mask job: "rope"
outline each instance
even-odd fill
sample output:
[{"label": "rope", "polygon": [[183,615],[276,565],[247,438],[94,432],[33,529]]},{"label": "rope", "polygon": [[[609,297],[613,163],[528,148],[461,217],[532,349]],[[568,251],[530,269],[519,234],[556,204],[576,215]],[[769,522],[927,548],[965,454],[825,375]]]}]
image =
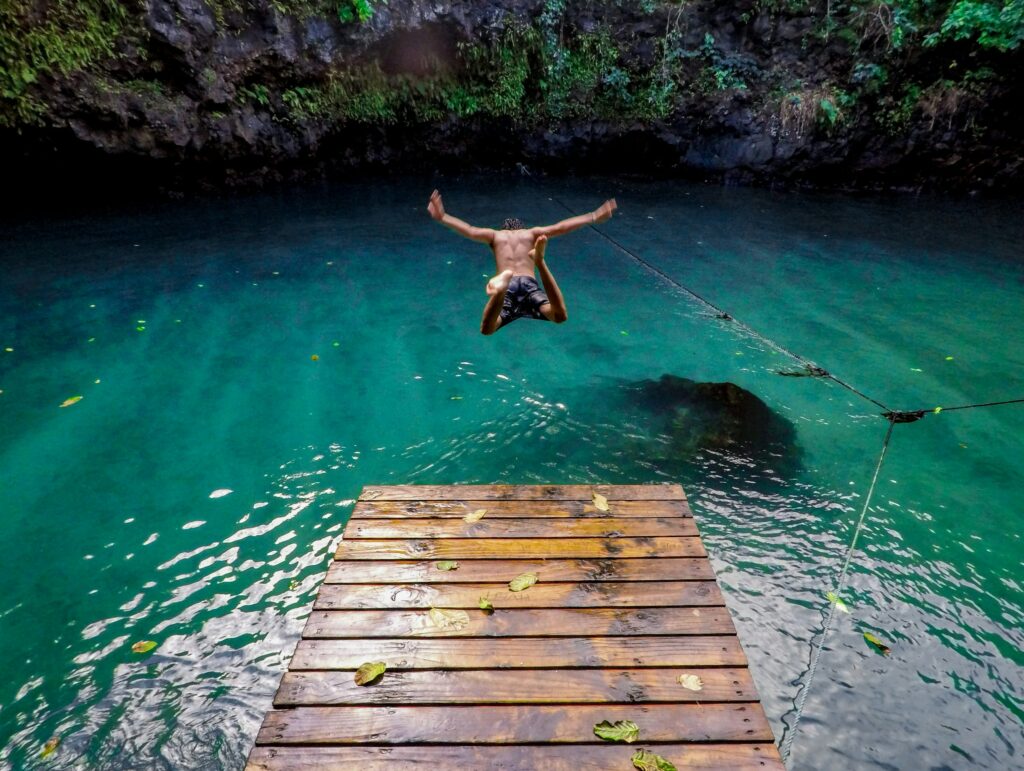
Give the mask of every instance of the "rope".
[{"label": "rope", "polygon": [[[813,652],[807,673],[806,679],[797,701],[794,721],[782,744],[781,752],[784,763],[788,761],[794,739],[814,677],[826,638],[830,630],[836,611],[837,603],[832,600],[821,635]],[[848,571],[857,542],[863,527],[867,512],[875,490],[877,482],[896,422],[890,419],[889,424],[882,447],[860,516],[857,523],[841,569],[833,589],[833,594],[839,598],[845,585]]]},{"label": "rope", "polygon": [[[889,408],[879,401],[820,367],[810,360],[800,355],[762,334],[747,324],[740,321],[720,307],[696,291],[685,285],[628,248],[613,237],[591,224],[591,228],[615,247],[652,273],[684,292],[715,312],[716,318],[731,322],[742,329],[750,336],[762,342],[778,352],[802,364],[808,375],[827,379],[889,413]],[[550,199],[557,203],[569,213],[573,214],[573,209],[554,195]],[[522,167],[525,173],[530,174]]]}]

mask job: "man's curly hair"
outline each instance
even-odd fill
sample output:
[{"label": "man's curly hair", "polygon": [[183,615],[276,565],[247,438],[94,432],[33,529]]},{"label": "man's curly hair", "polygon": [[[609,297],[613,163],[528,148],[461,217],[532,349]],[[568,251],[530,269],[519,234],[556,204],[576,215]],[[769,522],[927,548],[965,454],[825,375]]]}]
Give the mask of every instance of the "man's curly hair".
[{"label": "man's curly hair", "polygon": [[520,230],[526,228],[525,224],[517,218],[511,217],[505,219],[503,223],[503,229],[508,230]]}]

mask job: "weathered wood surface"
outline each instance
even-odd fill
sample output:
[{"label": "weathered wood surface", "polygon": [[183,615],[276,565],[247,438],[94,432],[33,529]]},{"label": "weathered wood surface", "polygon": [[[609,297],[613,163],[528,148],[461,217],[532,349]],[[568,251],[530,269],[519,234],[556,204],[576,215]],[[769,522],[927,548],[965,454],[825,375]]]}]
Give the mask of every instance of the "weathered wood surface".
[{"label": "weathered wood surface", "polygon": [[493,558],[528,559],[565,558],[704,557],[706,553],[699,537],[677,537],[605,538],[582,537],[578,538],[538,538],[528,539],[478,538],[402,540],[341,540],[334,556],[337,560],[381,559],[420,559],[431,560]]},{"label": "weathered wood surface", "polygon": [[560,706],[487,705],[431,707],[305,707],[271,712],[260,733],[259,742],[284,744],[413,744],[417,743],[472,744],[604,744],[593,732],[594,725],[603,721],[631,720],[643,726],[643,739],[649,742],[693,741],[772,741],[772,734],[762,712],[749,703],[717,703],[713,704],[574,705],[571,710]]},{"label": "weathered wood surface", "polygon": [[[362,771],[402,771],[430,769],[489,771],[494,768],[503,771],[604,771],[633,768],[630,759],[640,745],[590,745],[479,746],[455,745],[354,746],[291,746],[257,745],[250,757],[249,771],[323,771],[327,769],[358,769]],[[679,769],[697,769],[701,771],[761,771],[784,768],[774,745],[769,742],[734,744],[708,744],[678,743],[653,745],[650,749],[665,757]]]},{"label": "weathered wood surface", "polygon": [[[249,769],[504,769],[574,771],[631,767],[630,756],[646,744],[680,768],[781,770],[782,765],[733,626],[681,488],[677,485],[585,486],[370,486],[361,493],[295,652],[249,758]],[[593,734],[595,723],[633,719],[642,733],[636,745],[608,745]],[[389,668],[374,684],[360,687],[353,680],[355,669],[369,661],[384,661]],[[522,592],[510,592],[507,581],[524,572],[537,572],[539,583]],[[696,674],[703,683],[697,692],[679,684],[680,674]],[[594,492],[608,498],[608,512],[593,505]],[[438,560],[457,560],[457,570],[438,570]],[[465,523],[465,514],[485,509],[479,522]],[[493,603],[493,613],[479,609],[481,597]]]},{"label": "weathered wood surface", "polygon": [[561,559],[511,560],[477,559],[462,561],[456,571],[441,571],[432,561],[335,561],[329,566],[325,584],[391,583],[395,584],[448,583],[473,583],[493,581],[496,576],[507,576],[525,572],[543,573],[544,581],[596,582],[601,581],[665,581],[714,580],[714,574],[707,559],[658,557],[627,559]]},{"label": "weathered wood surface", "polygon": [[697,530],[693,518],[625,518],[603,517],[605,518],[567,519],[553,522],[542,519],[484,519],[469,524],[460,518],[437,520],[402,519],[365,520],[350,523],[345,531],[345,540],[359,539],[458,538],[537,538],[598,537],[605,538],[665,536],[697,536]]},{"label": "weathered wood surface", "polygon": [[692,513],[686,500],[609,500],[609,512],[601,511],[589,500],[552,500],[410,501],[356,501],[351,520],[405,518],[461,518],[471,512],[485,508],[487,518],[539,518],[544,519],[617,517],[621,518],[674,517],[691,517]]},{"label": "weathered wood surface", "polygon": [[480,500],[591,500],[594,493],[605,496],[609,500],[686,500],[680,484],[656,484],[652,485],[448,485],[366,486],[359,496],[359,500],[387,501],[392,500],[413,500],[418,501],[437,500],[475,501]]},{"label": "weathered wood surface", "polygon": [[[624,583],[599,582],[589,583],[547,583],[541,571],[541,581],[526,591],[512,592],[506,583],[435,584],[419,585],[323,585],[314,604],[314,610],[366,609],[461,608],[479,609],[479,600],[486,597],[496,610],[511,608],[554,608],[695,606],[724,605],[724,600],[715,581]],[[512,579],[515,575],[499,576],[497,580]]]},{"label": "weathered wood surface", "polygon": [[405,638],[383,639],[303,639],[298,644],[290,664],[290,670],[355,670],[365,661],[369,650],[392,669],[495,669],[614,667],[683,667],[744,666],[746,660],[736,637],[729,635],[695,635],[689,636],[535,638],[477,638],[415,639]]}]

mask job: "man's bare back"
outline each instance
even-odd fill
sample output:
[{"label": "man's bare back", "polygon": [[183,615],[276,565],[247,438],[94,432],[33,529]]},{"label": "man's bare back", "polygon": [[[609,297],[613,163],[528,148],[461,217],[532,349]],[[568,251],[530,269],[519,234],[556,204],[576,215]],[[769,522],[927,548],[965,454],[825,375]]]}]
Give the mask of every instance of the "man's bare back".
[{"label": "man's bare back", "polygon": [[[552,225],[527,228],[516,220],[507,220],[503,229],[480,228],[469,224],[445,212],[441,194],[436,189],[431,196],[427,208],[432,218],[466,238],[491,246],[498,272],[488,283],[486,289],[489,298],[481,322],[481,333],[489,335],[521,316],[562,323],[567,320],[567,311],[563,296],[544,260],[548,238],[566,234],[587,225],[602,223],[610,219],[618,204],[611,198],[593,212],[569,218]],[[536,283],[535,272],[540,274],[544,292]]]}]

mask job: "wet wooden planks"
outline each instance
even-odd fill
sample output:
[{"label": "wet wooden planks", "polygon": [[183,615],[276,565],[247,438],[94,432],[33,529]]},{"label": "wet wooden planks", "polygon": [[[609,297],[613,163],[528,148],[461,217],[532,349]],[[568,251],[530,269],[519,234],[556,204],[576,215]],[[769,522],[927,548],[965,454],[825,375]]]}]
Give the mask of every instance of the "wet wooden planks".
[{"label": "wet wooden planks", "polygon": [[[782,769],[781,763],[742,650],[681,488],[677,485],[557,486],[368,486],[360,496],[290,664],[249,758],[249,769],[377,768],[628,769],[637,746],[660,753],[679,768]],[[634,747],[605,743],[593,734],[594,725],[604,720],[632,720],[640,726],[640,739]],[[355,686],[353,671],[366,661],[386,661],[389,670],[373,686]],[[523,592],[510,592],[507,581],[524,572],[537,572],[539,583]],[[700,692],[681,687],[677,678],[684,673],[701,677]],[[454,620],[440,625],[430,615],[431,608],[446,609]],[[609,499],[607,513],[594,505],[594,492]],[[438,560],[457,560],[457,570],[438,570]],[[464,522],[465,514],[484,509],[479,522]],[[480,597],[494,604],[492,615],[479,609]]]}]

